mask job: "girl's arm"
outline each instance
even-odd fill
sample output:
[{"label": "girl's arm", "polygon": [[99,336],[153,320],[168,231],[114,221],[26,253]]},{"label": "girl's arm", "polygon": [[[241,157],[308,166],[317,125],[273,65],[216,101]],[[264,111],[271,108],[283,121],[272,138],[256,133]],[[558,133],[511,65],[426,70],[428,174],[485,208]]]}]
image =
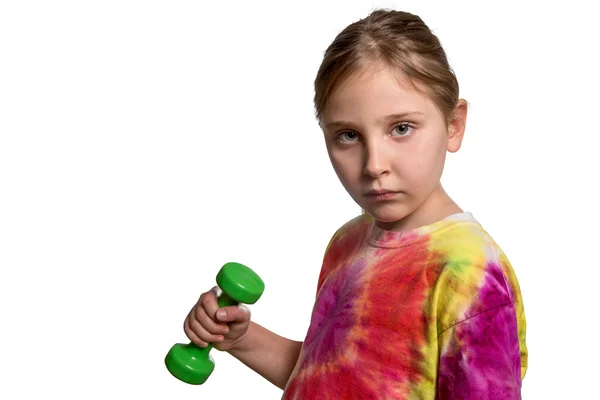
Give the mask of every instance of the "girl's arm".
[{"label": "girl's arm", "polygon": [[280,336],[253,322],[250,322],[247,332],[239,343],[233,348],[229,350],[229,353],[250,368],[278,387],[284,389],[299,357],[302,342],[294,341]]},{"label": "girl's arm", "polygon": [[229,306],[220,308],[217,301],[218,287],[202,294],[196,304],[189,313],[184,323],[184,330],[191,341],[198,346],[204,348],[211,342],[215,349],[228,352],[256,372],[278,387],[284,389],[298,359],[302,343],[284,338],[251,321],[250,310],[244,305]]},{"label": "girl's arm", "polygon": [[488,399],[521,400],[522,375],[518,334],[514,308],[513,304],[507,304],[475,315],[457,324],[443,332],[438,339],[442,350],[440,356],[437,395],[440,400],[453,399]]}]

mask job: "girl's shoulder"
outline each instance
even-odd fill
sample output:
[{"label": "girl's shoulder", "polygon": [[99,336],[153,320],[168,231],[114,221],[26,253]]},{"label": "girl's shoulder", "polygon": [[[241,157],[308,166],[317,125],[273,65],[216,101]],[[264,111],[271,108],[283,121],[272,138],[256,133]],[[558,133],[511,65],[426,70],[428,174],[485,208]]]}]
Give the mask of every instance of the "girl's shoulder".
[{"label": "girl's shoulder", "polygon": [[323,260],[318,283],[318,287],[320,288],[325,279],[339,266],[346,264],[348,259],[354,256],[364,244],[367,237],[367,233],[372,221],[372,217],[365,213],[352,218],[341,225],[332,235],[324,251]]},{"label": "girl's shoulder", "polygon": [[332,235],[325,249],[325,258],[330,252],[341,251],[346,252],[363,245],[368,236],[366,235],[372,224],[373,218],[368,214],[365,213],[352,218],[341,225]]}]

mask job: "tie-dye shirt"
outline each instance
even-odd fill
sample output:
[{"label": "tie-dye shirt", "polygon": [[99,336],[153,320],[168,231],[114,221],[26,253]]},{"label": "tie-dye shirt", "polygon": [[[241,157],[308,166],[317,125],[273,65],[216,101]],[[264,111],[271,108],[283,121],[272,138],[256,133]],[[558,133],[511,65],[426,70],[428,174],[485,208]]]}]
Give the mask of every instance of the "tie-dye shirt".
[{"label": "tie-dye shirt", "polygon": [[297,363],[281,398],[288,400],[341,399],[494,399],[509,400],[521,398],[521,383],[527,369],[527,350],[525,340],[526,323],[519,285],[511,264],[501,249],[469,212],[463,212],[426,226],[403,232],[384,231],[377,226],[367,213],[348,222],[336,232],[326,250],[318,283],[317,296],[310,325]]}]

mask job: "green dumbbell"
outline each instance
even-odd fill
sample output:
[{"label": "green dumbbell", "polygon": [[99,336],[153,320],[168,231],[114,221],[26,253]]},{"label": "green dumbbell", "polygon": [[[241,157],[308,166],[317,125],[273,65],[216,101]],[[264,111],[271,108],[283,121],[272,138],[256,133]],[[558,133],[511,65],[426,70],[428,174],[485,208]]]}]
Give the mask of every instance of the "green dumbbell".
[{"label": "green dumbbell", "polygon": [[[264,282],[256,273],[246,266],[239,263],[229,262],[224,265],[217,275],[216,280],[217,284],[223,293],[218,299],[218,304],[220,308],[241,303],[254,304],[261,296],[264,291]],[[210,344],[205,348],[201,348],[192,343],[186,344],[179,343],[172,346],[165,359],[166,367],[173,376],[180,380],[189,384],[198,385],[203,384],[214,370],[215,364],[210,351],[214,345]]]}]

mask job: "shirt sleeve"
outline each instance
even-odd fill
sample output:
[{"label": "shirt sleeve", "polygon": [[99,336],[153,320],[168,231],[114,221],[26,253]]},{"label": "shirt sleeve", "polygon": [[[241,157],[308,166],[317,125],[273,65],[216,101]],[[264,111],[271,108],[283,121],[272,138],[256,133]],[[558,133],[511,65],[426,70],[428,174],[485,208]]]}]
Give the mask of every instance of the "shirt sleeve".
[{"label": "shirt sleeve", "polygon": [[438,372],[437,399],[441,400],[452,399],[492,399],[508,400],[521,399],[521,376],[520,351],[515,308],[512,302],[476,314],[448,328],[439,335],[440,357]]}]

